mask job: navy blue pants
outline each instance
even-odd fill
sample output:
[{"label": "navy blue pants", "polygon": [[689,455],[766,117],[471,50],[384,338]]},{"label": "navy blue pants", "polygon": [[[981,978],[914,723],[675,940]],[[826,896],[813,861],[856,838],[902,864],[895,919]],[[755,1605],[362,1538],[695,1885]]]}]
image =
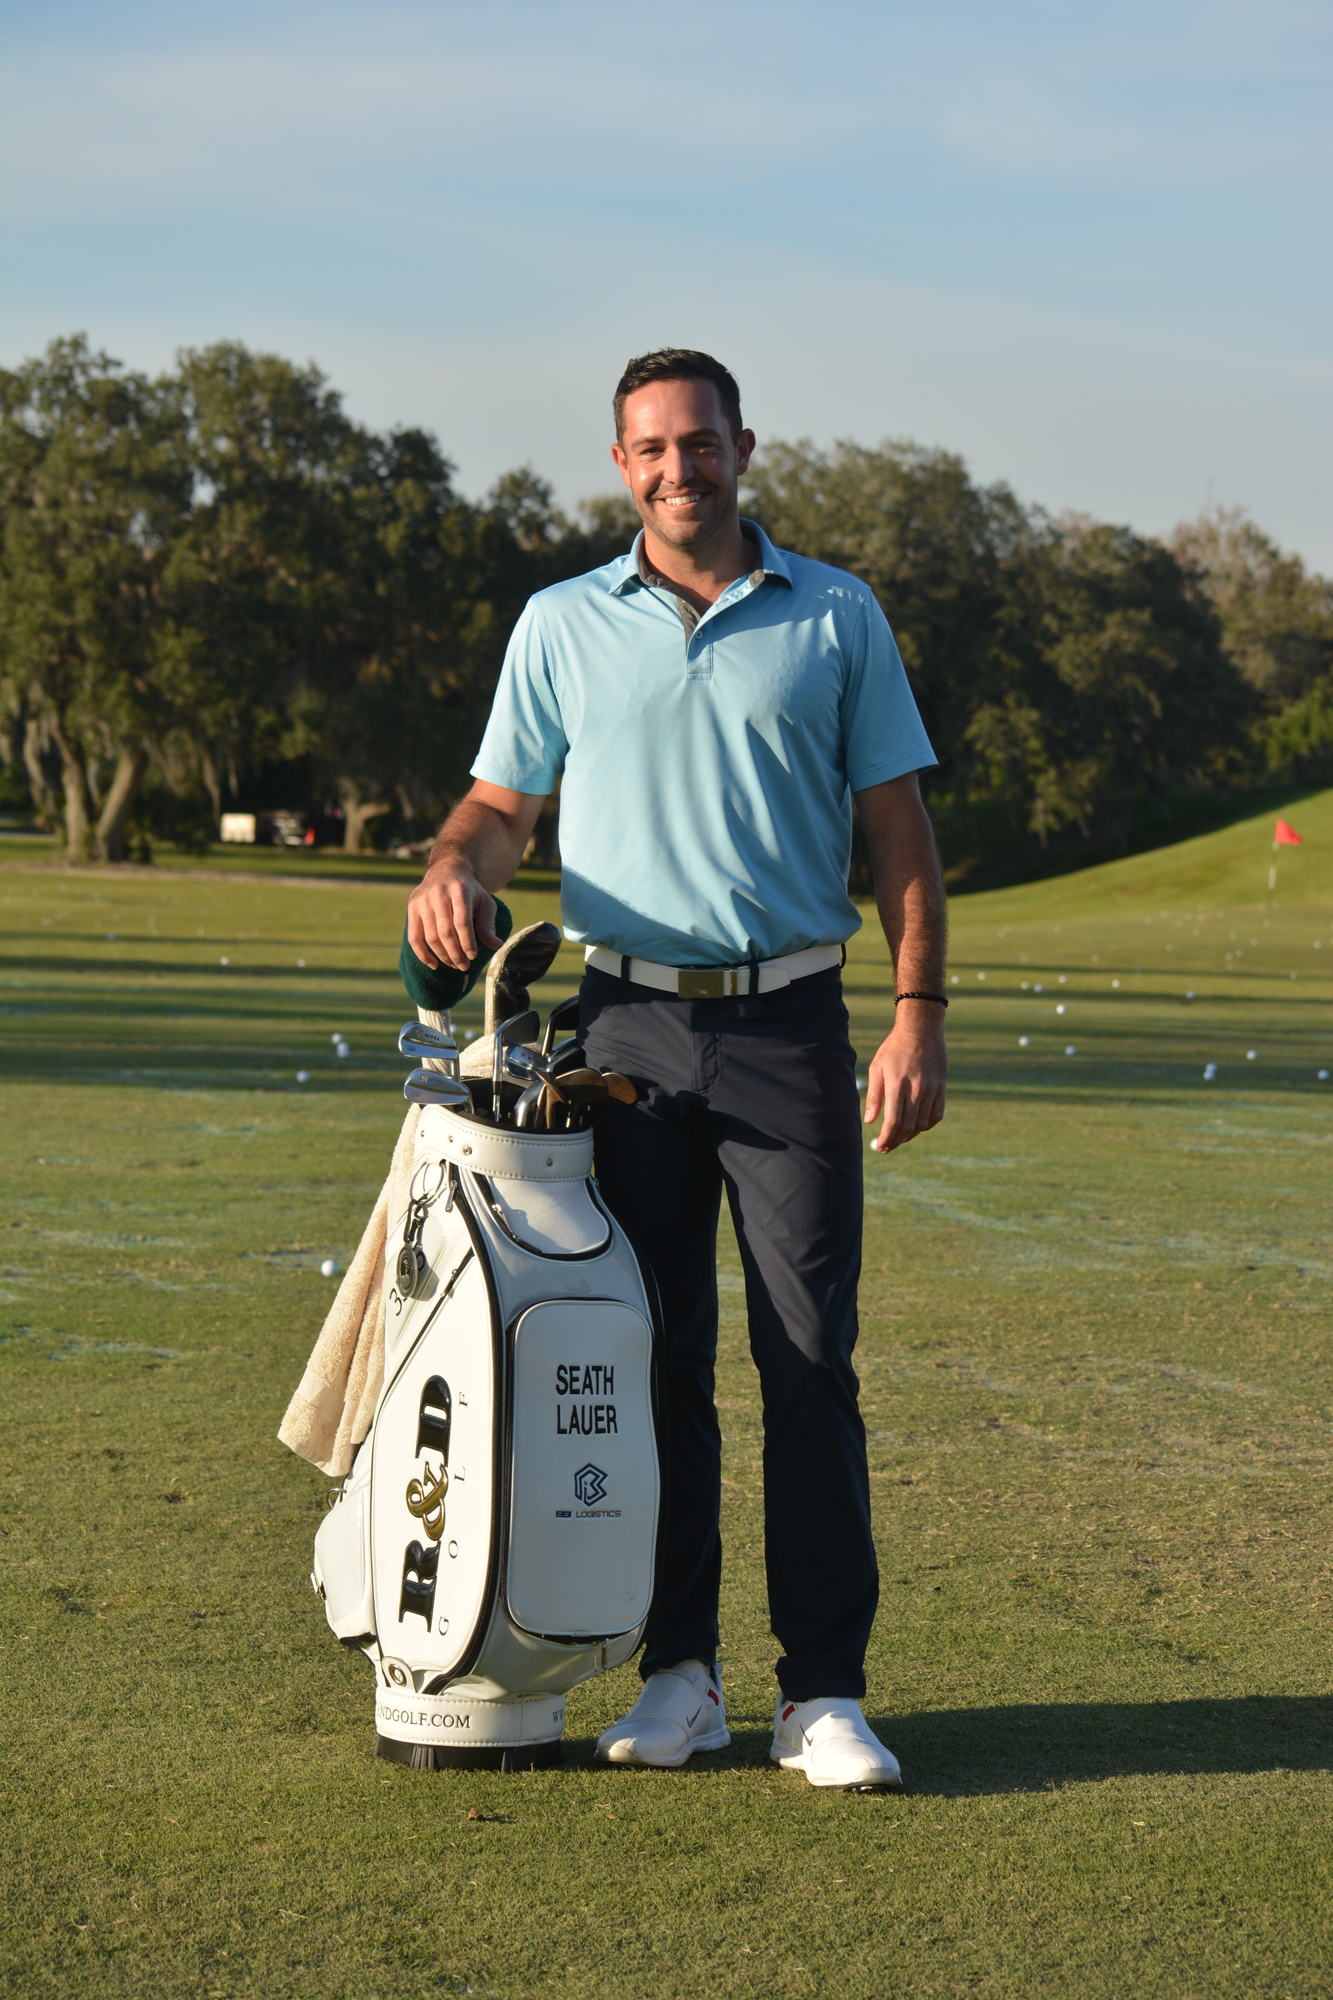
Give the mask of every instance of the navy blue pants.
[{"label": "navy blue pants", "polygon": [[664,1325],[659,1379],[664,1518],[656,1582],[641,1661],[643,1675],[689,1657],[713,1662],[718,1642],[721,1440],[713,1393],[718,1314],[715,1247],[721,1196],[725,1187],[742,1258],[752,1354],[760,1374],[764,1424],[765,1553],[771,1625],[784,1653],[776,1665],[780,1688],[792,1700],[865,1693],[863,1658],[878,1598],[864,1432],[853,1365],[862,1224],[862,1146],[858,1092],[839,975],[835,968],[766,995],[705,1001],[680,1000],[590,969],[582,986],[581,1030],[591,1065],[622,1071],[640,1087],[637,1106],[608,1105],[594,1117],[598,1187],[658,1284]]}]

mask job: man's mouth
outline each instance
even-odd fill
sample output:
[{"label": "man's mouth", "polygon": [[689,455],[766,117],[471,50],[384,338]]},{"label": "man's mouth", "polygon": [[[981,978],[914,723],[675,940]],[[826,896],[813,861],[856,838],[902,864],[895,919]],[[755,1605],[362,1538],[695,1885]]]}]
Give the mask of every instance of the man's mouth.
[{"label": "man's mouth", "polygon": [[679,508],[705,500],[708,496],[704,492],[690,492],[678,494],[659,496],[659,503],[671,508]]}]

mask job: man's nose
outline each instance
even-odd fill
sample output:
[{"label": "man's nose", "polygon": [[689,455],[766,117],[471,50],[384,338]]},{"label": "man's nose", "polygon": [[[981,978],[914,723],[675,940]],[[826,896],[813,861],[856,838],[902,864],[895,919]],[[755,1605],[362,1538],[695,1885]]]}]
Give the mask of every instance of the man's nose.
[{"label": "man's nose", "polygon": [[692,454],[682,446],[669,445],[664,452],[661,467],[663,482],[671,486],[684,486],[691,482],[694,469]]}]

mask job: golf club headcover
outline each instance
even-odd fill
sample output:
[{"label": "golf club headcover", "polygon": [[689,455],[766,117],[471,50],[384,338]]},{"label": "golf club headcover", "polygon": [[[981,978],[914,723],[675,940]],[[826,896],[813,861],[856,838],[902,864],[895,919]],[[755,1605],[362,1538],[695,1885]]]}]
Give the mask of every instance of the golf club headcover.
[{"label": "golf club headcover", "polygon": [[[490,950],[482,948],[466,973],[447,966],[430,969],[415,955],[408,941],[407,923],[405,918],[399,963],[400,977],[414,1006],[435,1013],[445,1013],[467,995],[485,971],[493,955]],[[513,917],[507,906],[497,897],[495,901],[495,929],[502,941],[508,939],[513,929]]]},{"label": "golf club headcover", "polygon": [[502,1022],[529,1009],[529,987],[548,972],[563,941],[560,927],[548,921],[539,921],[507,936],[500,950],[494,954],[486,970],[484,1031],[489,1037]]}]

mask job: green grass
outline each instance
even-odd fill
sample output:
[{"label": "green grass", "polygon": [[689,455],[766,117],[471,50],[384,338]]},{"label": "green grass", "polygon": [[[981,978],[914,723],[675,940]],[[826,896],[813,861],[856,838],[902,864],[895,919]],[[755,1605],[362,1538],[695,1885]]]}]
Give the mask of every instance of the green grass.
[{"label": "green grass", "polygon": [[[821,1796],[766,1762],[772,1688],[759,1541],[759,1412],[745,1348],[734,1245],[724,1242],[725,1676],[735,1743],[678,1774],[594,1770],[591,1741],[637,1685],[628,1668],[572,1695],[565,1770],[523,1777],[415,1772],[371,1761],[371,1671],[335,1645],[305,1578],[325,1481],[273,1438],[332,1289],[317,1264],[354,1248],[402,1112],[392,1032],[407,1013],[393,973],[403,881],[212,867],[70,874],[0,842],[4,1231],[0,1276],[6,1861],[0,1991],[26,1995],[423,1996],[1326,1995],[1333,1984],[1333,1705],[1329,1659],[1333,1143],[1333,921],[1333,793],[1292,813],[1308,844],[1282,854],[1277,902],[1266,908],[1267,820],[1060,880],[954,904],[951,1110],[941,1130],[884,1162],[869,1154],[862,1370],[884,1583],[867,1705],[904,1761],[904,1797]],[[867,1055],[886,1021],[891,968],[868,928],[847,973],[858,1047]],[[550,891],[516,895],[521,920],[555,910]],[[577,963],[567,952],[548,994],[572,991]]]}]

